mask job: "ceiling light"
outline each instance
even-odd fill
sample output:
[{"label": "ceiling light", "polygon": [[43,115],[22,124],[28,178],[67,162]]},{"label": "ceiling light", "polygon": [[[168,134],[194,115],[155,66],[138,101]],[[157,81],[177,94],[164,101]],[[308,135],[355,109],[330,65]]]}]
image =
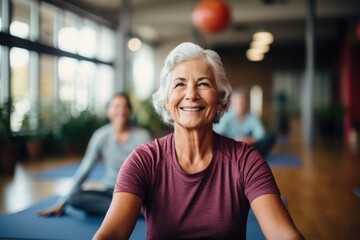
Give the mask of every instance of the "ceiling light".
[{"label": "ceiling light", "polygon": [[264,42],[258,41],[252,41],[250,44],[250,48],[252,49],[256,49],[264,53],[267,53],[268,52],[270,48],[269,45],[262,43]]},{"label": "ceiling light", "polygon": [[249,49],[246,51],[246,55],[248,59],[248,60],[253,61],[260,61],[264,59],[264,54],[260,51],[256,49]]},{"label": "ceiling light", "polygon": [[141,48],[142,44],[141,40],[137,38],[131,38],[128,42],[128,48],[132,51],[137,51]]},{"label": "ceiling light", "polygon": [[274,41],[274,37],[273,37],[272,33],[263,31],[262,32],[258,32],[254,33],[253,38],[253,40],[263,42],[265,44],[270,44]]}]

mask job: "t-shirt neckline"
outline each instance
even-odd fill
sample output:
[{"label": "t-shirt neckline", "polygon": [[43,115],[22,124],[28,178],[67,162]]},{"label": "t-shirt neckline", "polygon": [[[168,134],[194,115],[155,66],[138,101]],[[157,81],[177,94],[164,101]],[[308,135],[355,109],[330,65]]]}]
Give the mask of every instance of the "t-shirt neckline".
[{"label": "t-shirt neckline", "polygon": [[179,173],[184,177],[190,179],[188,180],[194,179],[201,178],[211,172],[215,164],[217,157],[218,140],[217,135],[213,130],[212,133],[214,138],[213,147],[213,156],[211,161],[209,165],[203,170],[199,172],[195,173],[188,173],[182,169],[177,160],[175,148],[175,144],[174,133],[172,133],[170,137],[171,151],[171,161],[173,166],[176,170]]}]

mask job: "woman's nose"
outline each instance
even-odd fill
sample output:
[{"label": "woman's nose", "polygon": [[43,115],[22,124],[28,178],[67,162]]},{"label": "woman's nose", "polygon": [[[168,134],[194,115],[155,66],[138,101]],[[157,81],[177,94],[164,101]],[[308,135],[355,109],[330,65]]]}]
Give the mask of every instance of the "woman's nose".
[{"label": "woman's nose", "polygon": [[190,100],[194,100],[198,99],[198,95],[197,88],[195,86],[191,86],[191,85],[187,87],[186,92],[186,99]]}]

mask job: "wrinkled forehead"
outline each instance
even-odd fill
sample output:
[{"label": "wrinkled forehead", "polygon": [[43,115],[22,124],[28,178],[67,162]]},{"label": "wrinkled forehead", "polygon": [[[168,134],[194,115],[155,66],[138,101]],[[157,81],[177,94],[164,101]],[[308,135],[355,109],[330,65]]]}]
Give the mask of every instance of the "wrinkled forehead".
[{"label": "wrinkled forehead", "polygon": [[198,59],[193,59],[185,61],[179,63],[169,72],[168,81],[172,82],[173,81],[180,77],[184,77],[185,78],[189,76],[198,77],[207,77],[215,82],[215,75],[213,70],[211,66],[206,60],[201,58],[196,58]]}]

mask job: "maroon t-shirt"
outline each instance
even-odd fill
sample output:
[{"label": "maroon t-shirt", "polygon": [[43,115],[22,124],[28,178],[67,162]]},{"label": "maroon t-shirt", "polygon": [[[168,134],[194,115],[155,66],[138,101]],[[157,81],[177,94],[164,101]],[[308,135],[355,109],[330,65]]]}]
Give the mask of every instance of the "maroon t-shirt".
[{"label": "maroon t-shirt", "polygon": [[213,132],[214,136],[214,150],[212,162],[204,171],[194,174],[188,174],[181,169],[176,158],[173,133],[137,148],[131,153],[123,165],[119,173],[114,192],[128,192],[143,198],[143,211],[147,224],[147,239],[199,239],[203,238],[224,239],[246,239],[246,224],[251,201],[264,194],[280,194],[272,173],[268,165],[261,155],[252,146],[224,137]]}]

